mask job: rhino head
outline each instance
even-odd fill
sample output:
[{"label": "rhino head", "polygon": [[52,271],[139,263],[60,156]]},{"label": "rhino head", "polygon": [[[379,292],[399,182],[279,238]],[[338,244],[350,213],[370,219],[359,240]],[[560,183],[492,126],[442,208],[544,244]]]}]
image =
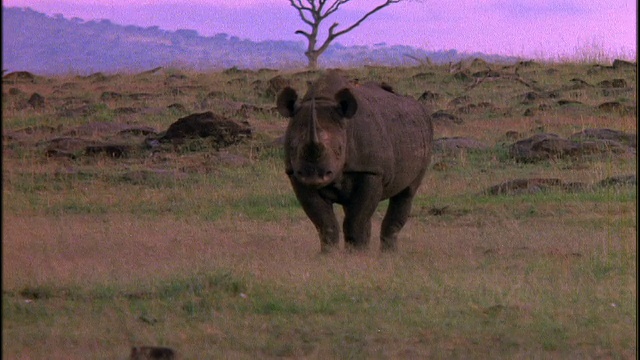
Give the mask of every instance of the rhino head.
[{"label": "rhino head", "polygon": [[331,98],[311,96],[307,95],[302,101],[298,103],[298,95],[294,89],[287,87],[279,95],[277,101],[277,108],[280,114],[290,119],[285,140],[286,171],[290,177],[301,184],[314,188],[320,188],[339,180],[346,162],[347,136],[346,125],[348,120],[354,116],[358,107],[355,97],[349,89],[345,88],[339,91]]}]

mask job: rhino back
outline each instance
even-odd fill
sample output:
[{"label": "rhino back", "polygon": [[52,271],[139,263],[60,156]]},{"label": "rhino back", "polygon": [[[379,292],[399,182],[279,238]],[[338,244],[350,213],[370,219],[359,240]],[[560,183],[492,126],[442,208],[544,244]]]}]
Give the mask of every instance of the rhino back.
[{"label": "rhino back", "polygon": [[412,98],[399,95],[376,86],[352,86],[353,91],[358,101],[358,112],[348,123],[348,142],[347,171],[378,173],[382,174],[387,188],[385,192],[393,193],[399,191],[417,178],[422,176],[430,160],[433,131],[428,109],[416,100]]}]

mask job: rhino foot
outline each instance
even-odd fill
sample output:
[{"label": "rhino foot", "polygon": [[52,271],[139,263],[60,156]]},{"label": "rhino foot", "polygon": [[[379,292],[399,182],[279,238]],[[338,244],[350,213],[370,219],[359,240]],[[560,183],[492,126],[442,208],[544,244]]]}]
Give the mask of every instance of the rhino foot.
[{"label": "rhino foot", "polygon": [[367,243],[361,243],[345,242],[345,250],[352,253],[361,252],[367,251],[369,247]]},{"label": "rhino foot", "polygon": [[397,249],[397,242],[395,238],[393,239],[381,239],[381,251],[386,252],[395,252]]},{"label": "rhino foot", "polygon": [[339,247],[337,243],[321,243],[321,253],[324,254],[328,254],[336,251],[339,250]]}]

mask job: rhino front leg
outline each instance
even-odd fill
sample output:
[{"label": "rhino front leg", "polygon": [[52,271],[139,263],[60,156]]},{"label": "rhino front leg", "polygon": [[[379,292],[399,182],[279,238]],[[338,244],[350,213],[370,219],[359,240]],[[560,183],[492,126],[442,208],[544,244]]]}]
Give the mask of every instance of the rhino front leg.
[{"label": "rhino front leg", "polygon": [[343,229],[345,238],[345,246],[349,249],[360,250],[367,249],[371,234],[371,219],[380,201],[383,189],[381,178],[380,176],[369,174],[360,174],[354,178],[354,188],[348,202],[344,206],[345,216],[343,225]]},{"label": "rhino front leg", "polygon": [[381,251],[394,251],[397,247],[397,238],[398,234],[405,224],[410,214],[413,199],[415,195],[415,191],[409,188],[391,198],[390,197],[388,208],[381,226]]},{"label": "rhino front leg", "polygon": [[321,197],[318,192],[300,185],[293,183],[294,192],[305,212],[316,228],[321,242],[321,252],[326,253],[338,247],[339,243],[339,225],[333,209],[333,204],[329,201]]}]

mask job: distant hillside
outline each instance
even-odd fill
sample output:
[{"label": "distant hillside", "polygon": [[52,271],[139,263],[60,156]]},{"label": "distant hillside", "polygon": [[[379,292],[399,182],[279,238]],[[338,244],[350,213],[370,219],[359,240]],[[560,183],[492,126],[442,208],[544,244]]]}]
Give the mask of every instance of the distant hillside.
[{"label": "distant hillside", "polygon": [[[123,26],[114,24],[107,20],[87,21],[77,18],[67,19],[62,16],[51,17],[28,8],[10,8],[2,7],[2,69],[9,71],[29,71],[37,74],[48,75],[69,73],[86,74],[97,72],[141,71],[161,66],[176,66],[204,70],[229,68],[234,67],[250,69],[267,68],[300,68],[306,65],[304,41],[271,41],[255,42],[226,34],[204,37],[193,30],[166,31],[156,27]],[[348,67],[369,64],[394,66],[413,65],[428,58],[435,63],[455,61],[476,56],[492,62],[512,62],[517,59],[481,54],[464,54],[454,50],[431,52],[407,46],[389,46],[382,44],[371,46],[343,46],[336,42],[320,58],[321,67]]]}]

